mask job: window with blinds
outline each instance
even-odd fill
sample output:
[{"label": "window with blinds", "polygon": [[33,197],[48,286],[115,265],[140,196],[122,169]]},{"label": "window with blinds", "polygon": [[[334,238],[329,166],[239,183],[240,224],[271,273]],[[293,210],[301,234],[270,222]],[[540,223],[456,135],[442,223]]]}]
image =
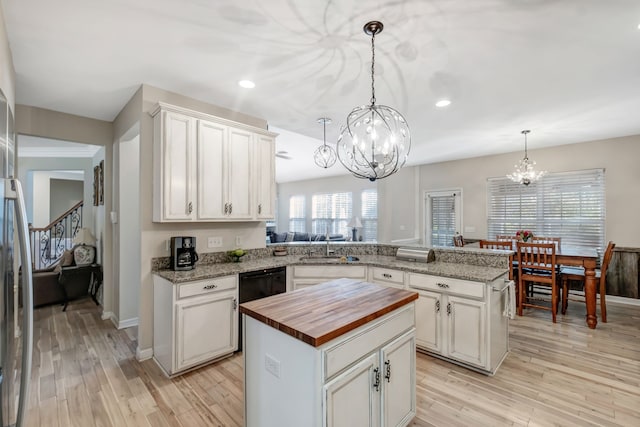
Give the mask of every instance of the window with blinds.
[{"label": "window with blinds", "polygon": [[605,178],[603,169],[588,170],[548,174],[541,180],[526,186],[513,182],[507,178],[490,178],[487,183],[488,207],[488,238],[493,238],[499,234],[514,235],[518,229],[527,229],[542,237],[561,237],[563,245],[604,249],[605,234]]},{"label": "window with blinds", "polygon": [[304,195],[295,195],[290,197],[289,206],[289,231],[298,232],[305,232],[306,226],[305,198]]},{"label": "window with blinds", "polygon": [[428,205],[428,237],[431,246],[453,246],[453,236],[460,231],[460,225],[459,204],[460,194],[455,192],[444,192],[442,193],[431,193],[427,195]]},{"label": "window with blinds", "polygon": [[361,236],[364,241],[377,241],[377,189],[366,189],[361,194],[361,221],[362,225]]},{"label": "window with blinds", "polygon": [[350,231],[347,225],[352,216],[352,192],[343,192],[341,193],[315,194],[312,197],[312,233],[321,234],[342,234],[345,236],[350,236]]}]

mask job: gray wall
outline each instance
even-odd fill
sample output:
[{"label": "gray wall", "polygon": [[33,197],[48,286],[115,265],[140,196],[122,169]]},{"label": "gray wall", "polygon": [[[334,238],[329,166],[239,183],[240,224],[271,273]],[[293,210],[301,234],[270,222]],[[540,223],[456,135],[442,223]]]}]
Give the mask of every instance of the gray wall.
[{"label": "gray wall", "polygon": [[[640,247],[640,223],[637,218],[640,207],[640,168],[637,163],[640,158],[640,135],[574,144],[536,150],[529,150],[529,157],[537,162],[537,167],[552,172],[557,172],[599,168],[605,168],[606,202],[606,240],[612,240],[619,246]],[[420,196],[423,200],[425,192],[460,187],[463,192],[463,227],[474,227],[476,232],[464,232],[465,237],[479,239],[487,237],[487,181],[491,177],[500,177],[512,172],[513,166],[522,156],[522,152],[512,153],[424,165],[420,166],[419,182]],[[424,204],[421,200],[419,204],[418,222],[420,226],[420,236],[424,234]]]},{"label": "gray wall", "polygon": [[15,112],[15,74],[12,57],[9,45],[2,7],[0,4],[0,89],[4,94],[11,109]]},{"label": "gray wall", "polygon": [[50,179],[50,221],[58,217],[84,198],[83,194],[84,190],[84,182],[82,181],[62,179]]},{"label": "gray wall", "polygon": [[[224,245],[215,252],[235,248],[235,239],[238,235],[243,241],[242,248],[256,248],[265,247],[265,222],[232,223],[178,224],[154,223],[152,219],[153,167],[152,151],[153,139],[153,118],[149,115],[160,101],[210,114],[265,129],[267,128],[266,121],[250,116],[146,85],[144,84],[114,120],[114,143],[120,141],[132,127],[138,125],[140,132],[140,162],[139,166],[140,184],[140,210],[141,258],[138,342],[138,357],[150,357],[153,341],[153,294],[151,264],[152,257],[168,257],[167,240],[173,235],[193,235],[197,240],[196,250],[201,253],[215,251],[207,247],[207,237],[219,236],[223,238]],[[111,310],[114,304],[112,295],[107,302],[107,293],[114,293],[112,281],[105,288],[105,310]]]}]

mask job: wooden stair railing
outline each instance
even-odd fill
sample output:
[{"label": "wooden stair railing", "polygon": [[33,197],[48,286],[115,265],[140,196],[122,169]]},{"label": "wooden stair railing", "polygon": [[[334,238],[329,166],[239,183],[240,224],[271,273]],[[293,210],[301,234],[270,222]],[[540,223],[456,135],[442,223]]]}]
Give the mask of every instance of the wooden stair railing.
[{"label": "wooden stair railing", "polygon": [[56,263],[60,258],[64,251],[73,247],[72,239],[82,227],[83,201],[80,201],[45,227],[41,228],[34,228],[29,225],[30,237],[30,244],[33,268],[35,270],[46,269]]}]

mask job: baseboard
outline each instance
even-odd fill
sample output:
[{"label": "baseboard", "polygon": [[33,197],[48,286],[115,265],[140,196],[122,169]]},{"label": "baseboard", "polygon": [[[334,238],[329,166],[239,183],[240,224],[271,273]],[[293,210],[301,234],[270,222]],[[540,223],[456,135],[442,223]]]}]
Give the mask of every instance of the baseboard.
[{"label": "baseboard", "polygon": [[[611,303],[616,304],[634,306],[640,306],[640,299],[610,295],[606,295],[606,302],[607,304]],[[584,297],[584,291],[572,291],[569,295],[578,295]],[[597,304],[599,304],[599,293],[597,296]]]},{"label": "baseboard", "polygon": [[624,305],[639,306],[640,306],[640,299],[624,297],[607,295],[606,298],[606,302],[607,304],[611,303]]},{"label": "baseboard", "polygon": [[153,357],[153,348],[141,349],[137,346],[136,353],[136,358],[138,361],[142,361],[150,359]]},{"label": "baseboard", "polygon": [[117,329],[124,329],[129,327],[138,326],[138,318],[132,318],[127,320],[119,321],[117,323]]},{"label": "baseboard", "polygon": [[115,315],[113,312],[107,311],[103,311],[102,315],[101,316],[102,320],[110,320],[115,324],[113,325],[117,327],[117,323],[114,321],[115,317]]}]

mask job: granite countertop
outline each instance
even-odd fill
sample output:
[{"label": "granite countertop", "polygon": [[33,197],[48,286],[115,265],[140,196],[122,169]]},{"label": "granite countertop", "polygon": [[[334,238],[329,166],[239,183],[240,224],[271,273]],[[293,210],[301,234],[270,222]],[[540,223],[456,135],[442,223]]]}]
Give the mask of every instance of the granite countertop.
[{"label": "granite countertop", "polygon": [[391,288],[351,279],[342,278],[307,288],[240,304],[240,312],[313,346],[317,347],[413,301],[418,298],[417,292]]},{"label": "granite countertop", "polygon": [[160,270],[153,273],[175,284],[265,269],[284,266],[303,265],[364,265],[395,269],[404,271],[436,275],[438,276],[469,280],[487,283],[494,280],[507,272],[507,268],[501,268],[466,264],[459,262],[442,262],[422,263],[396,260],[395,256],[371,255],[356,255],[360,261],[344,263],[329,263],[325,260],[301,260],[301,255],[289,255],[285,256],[271,256],[234,263],[197,264],[193,270],[185,271]]}]

